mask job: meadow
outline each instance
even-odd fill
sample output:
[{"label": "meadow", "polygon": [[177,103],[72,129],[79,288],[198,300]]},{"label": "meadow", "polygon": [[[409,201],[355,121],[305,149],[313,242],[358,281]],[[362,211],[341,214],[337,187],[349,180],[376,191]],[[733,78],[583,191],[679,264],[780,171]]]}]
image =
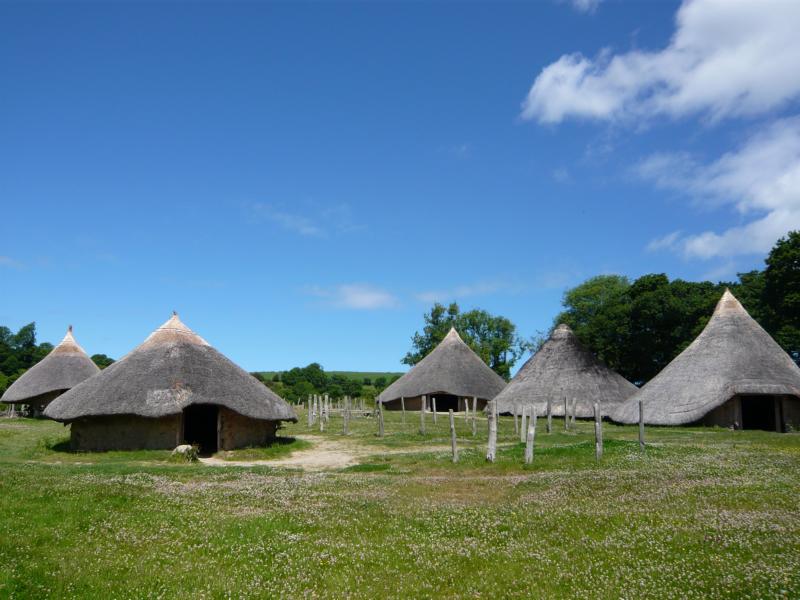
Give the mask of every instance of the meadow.
[{"label": "meadow", "polygon": [[[539,419],[534,463],[526,466],[511,418],[500,419],[497,462],[486,463],[486,421],[479,422],[476,437],[463,417],[456,418],[460,461],[452,464],[446,415],[440,415],[436,427],[428,416],[425,436],[419,434],[419,413],[385,412],[386,437],[378,439],[373,418],[354,419],[345,437],[339,416],[332,417],[324,432],[308,427],[302,410],[298,422],[281,430],[282,441],[270,448],[220,453],[211,464],[174,462],[168,451],[70,453],[67,429],[55,422],[24,419],[0,419],[0,597],[193,598],[260,597],[359,598],[387,597],[800,598],[800,435],[701,428],[648,428],[646,452],[639,451],[636,428],[604,424],[604,457],[595,462],[593,423],[579,422],[568,432],[558,418],[550,435]],[[290,461],[326,447],[341,464],[321,468]]]}]

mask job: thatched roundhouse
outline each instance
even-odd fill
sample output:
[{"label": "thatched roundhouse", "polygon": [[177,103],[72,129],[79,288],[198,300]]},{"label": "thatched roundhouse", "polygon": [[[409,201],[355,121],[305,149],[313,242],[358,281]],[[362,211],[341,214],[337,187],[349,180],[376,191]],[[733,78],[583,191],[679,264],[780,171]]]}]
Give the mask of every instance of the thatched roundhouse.
[{"label": "thatched roundhouse", "polygon": [[520,413],[523,407],[534,406],[538,415],[546,414],[549,399],[553,415],[564,416],[564,398],[569,405],[569,412],[579,418],[593,418],[593,404],[597,401],[604,416],[638,391],[634,385],[599,361],[589,350],[582,345],[567,324],[560,324],[553,331],[549,339],[523,366],[514,378],[495,399],[499,413]]},{"label": "thatched roundhouse", "polygon": [[46,357],[29,369],[7,389],[0,400],[2,403],[27,405],[32,416],[38,416],[52,400],[87,379],[97,374],[100,370],[74,339],[70,325],[64,338]]},{"label": "thatched roundhouse", "polygon": [[614,420],[624,423],[637,423],[639,416],[638,400],[642,399],[645,423],[657,425],[701,424],[781,431],[800,425],[800,370],[790,357],[748,313],[730,291],[726,289],[705,329],[692,343],[634,396],[611,415]]},{"label": "thatched roundhouse", "polygon": [[93,378],[74,388],[49,405],[44,414],[54,419],[71,425],[71,446],[78,450],[145,449],[171,449],[182,443],[197,443],[203,452],[266,444],[273,437],[280,421],[297,421],[293,409],[281,398],[216,350],[181,322],[176,314],[151,334],[140,346]]},{"label": "thatched roundhouse", "polygon": [[402,397],[406,409],[420,410],[422,397],[426,396],[428,408],[432,407],[431,398],[436,398],[436,411],[463,410],[467,398],[472,408],[472,399],[477,397],[477,407],[482,408],[502,390],[506,382],[481,360],[461,338],[453,327],[446,337],[438,344],[436,348],[399,379],[390,385],[377,398],[388,410],[400,410]]}]

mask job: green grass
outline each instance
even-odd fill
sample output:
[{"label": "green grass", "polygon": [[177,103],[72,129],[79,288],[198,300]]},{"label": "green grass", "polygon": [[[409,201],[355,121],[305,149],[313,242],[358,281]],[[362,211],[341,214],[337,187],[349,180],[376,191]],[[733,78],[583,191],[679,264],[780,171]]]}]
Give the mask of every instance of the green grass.
[{"label": "green grass", "polygon": [[604,424],[604,457],[596,463],[591,423],[581,423],[566,433],[559,419],[548,436],[540,418],[534,464],[523,466],[523,446],[514,435],[512,419],[501,419],[497,462],[487,464],[485,421],[473,439],[470,424],[458,419],[460,462],[451,463],[446,419],[441,415],[436,428],[428,418],[426,436],[420,436],[418,413],[408,413],[405,425],[399,413],[385,412],[386,438],[377,438],[373,419],[354,419],[349,437],[341,435],[341,423],[335,415],[324,433],[305,427],[305,415],[280,433],[290,438],[302,433],[305,439],[276,445],[273,449],[235,451],[244,460],[307,448],[307,439],[337,441],[362,451],[363,459],[356,467],[321,473],[259,467],[247,468],[168,463],[168,452],[69,453],[63,426],[45,421],[0,419],[0,597],[200,598],[235,597],[410,597],[775,598],[800,596],[800,435],[701,428],[647,429],[647,452],[639,452],[636,428]]},{"label": "green grass", "polygon": [[246,448],[229,451],[224,451],[218,452],[215,456],[223,460],[232,461],[267,460],[275,459],[287,456],[296,451],[307,449],[313,447],[312,443],[298,438],[281,436],[276,438],[274,442],[268,446],[264,447],[256,447]]}]

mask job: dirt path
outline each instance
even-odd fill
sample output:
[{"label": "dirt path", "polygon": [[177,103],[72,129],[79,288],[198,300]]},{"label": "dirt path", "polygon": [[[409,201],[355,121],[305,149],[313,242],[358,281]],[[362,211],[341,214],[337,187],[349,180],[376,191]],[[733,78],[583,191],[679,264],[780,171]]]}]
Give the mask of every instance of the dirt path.
[{"label": "dirt path", "polygon": [[223,460],[215,457],[199,458],[202,463],[211,466],[236,466],[241,467],[266,466],[296,468],[313,471],[343,468],[357,464],[361,458],[372,455],[423,452],[429,452],[450,451],[449,446],[425,446],[395,449],[384,449],[367,446],[361,446],[343,439],[334,439],[310,435],[298,435],[297,438],[313,443],[313,447],[295,452],[288,457],[266,460],[236,461]]}]

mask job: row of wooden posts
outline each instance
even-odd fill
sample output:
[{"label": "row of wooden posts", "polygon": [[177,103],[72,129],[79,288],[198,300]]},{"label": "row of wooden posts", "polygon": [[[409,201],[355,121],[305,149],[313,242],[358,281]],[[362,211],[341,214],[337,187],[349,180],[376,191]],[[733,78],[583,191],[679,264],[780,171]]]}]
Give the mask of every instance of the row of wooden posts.
[{"label": "row of wooden posts", "polygon": [[[308,408],[308,428],[312,427],[317,420],[320,431],[324,431],[325,424],[334,410],[342,414],[343,434],[349,435],[349,423],[354,414],[362,416],[370,416],[365,410],[363,398],[357,398],[353,409],[353,399],[346,396],[334,405],[327,394],[323,396],[313,395],[309,397]],[[525,443],[524,464],[532,464],[534,456],[534,446],[538,416],[534,405],[522,405],[521,410],[514,410],[514,433],[520,435],[520,442]],[[490,400],[486,408],[488,431],[487,461],[494,462],[496,457],[498,412],[496,402]],[[601,460],[603,452],[602,414],[598,403],[593,403],[595,442],[595,456],[597,461]],[[476,436],[477,426],[477,398],[473,396],[471,412],[468,399],[464,399],[464,419],[472,423],[472,435]],[[458,462],[458,453],[454,411],[449,408],[448,413],[451,442],[452,462]],[[574,425],[576,417],[576,400],[573,400],[571,415],[568,410],[568,401],[564,396],[564,428],[569,431],[570,423]],[[376,401],[374,413],[378,429],[377,435],[382,438],[385,433],[382,403]],[[641,450],[645,450],[643,403],[639,399],[639,421],[638,425],[639,445]],[[425,435],[426,429],[427,398],[423,394],[421,398],[420,421],[420,434]],[[552,431],[552,402],[548,399],[546,417],[546,430],[549,435]],[[434,426],[437,422],[436,399],[432,396],[431,404]],[[401,397],[402,422],[405,423],[405,399]],[[520,412],[521,424],[518,423],[518,412]]]}]

